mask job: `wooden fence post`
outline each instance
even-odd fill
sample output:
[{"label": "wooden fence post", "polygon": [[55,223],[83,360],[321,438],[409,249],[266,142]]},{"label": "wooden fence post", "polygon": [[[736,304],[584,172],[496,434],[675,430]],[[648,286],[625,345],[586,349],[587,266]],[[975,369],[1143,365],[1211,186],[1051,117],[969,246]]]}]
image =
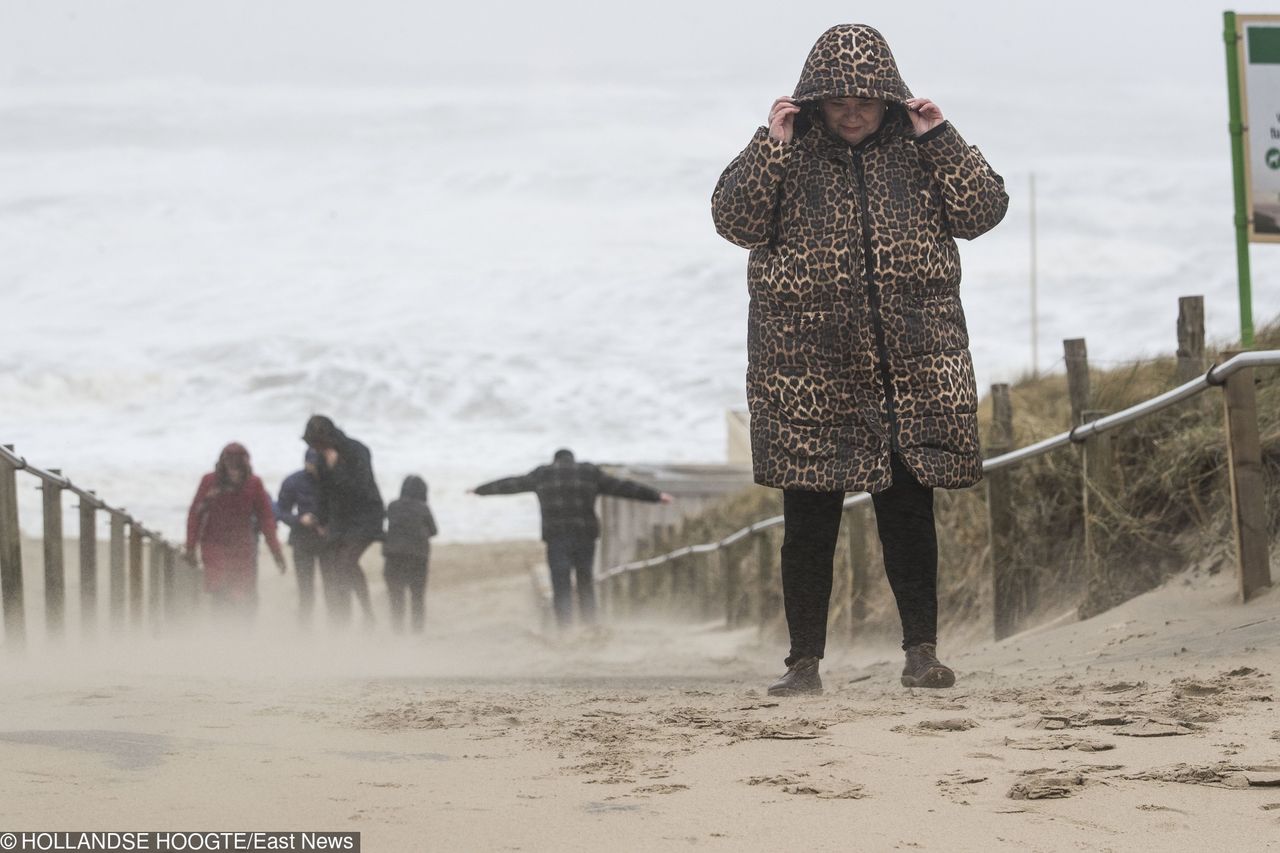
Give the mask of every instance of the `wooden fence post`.
[{"label": "wooden fence post", "polygon": [[[598,576],[592,576],[592,587],[596,608],[595,615],[598,623],[607,620],[609,607],[608,596],[608,583],[606,579]],[[593,562],[592,572],[594,573],[595,567]]]},{"label": "wooden fence post", "polygon": [[618,621],[624,616],[626,610],[625,589],[626,575],[613,575],[607,581],[609,588],[609,618],[613,621]]},{"label": "wooden fence post", "polygon": [[[677,600],[680,583],[680,573],[679,560],[673,559],[664,564],[665,576],[665,600],[660,607],[669,614],[674,608]],[[674,550],[674,544],[677,534],[676,524],[667,524],[664,529],[664,540],[665,544],[662,550],[668,552]]]},{"label": "wooden fence post", "polygon": [[1081,338],[1063,340],[1064,358],[1066,366],[1072,418],[1071,426],[1075,427],[1082,423],[1083,412],[1090,406],[1090,384],[1086,340]]},{"label": "wooden fence post", "polygon": [[[991,593],[994,639],[1001,640],[1015,633],[1028,607],[1026,584],[1029,578],[1019,576],[1013,558],[1014,515],[1012,505],[1012,477],[1008,467],[988,473],[986,479],[991,567]],[[1012,405],[1009,385],[996,383],[991,389],[993,416],[989,446],[990,456],[999,456],[1013,449],[1014,438]]]},{"label": "wooden fence post", "polygon": [[668,615],[674,610],[679,596],[679,559],[669,559],[663,566],[664,575],[663,590],[663,600],[661,607]]},{"label": "wooden fence post", "polygon": [[634,593],[631,581],[633,572],[625,572],[615,577],[617,585],[615,593],[616,612],[615,618],[629,618],[633,615]]},{"label": "wooden fence post", "polygon": [[[1257,414],[1253,369],[1245,369],[1232,374],[1226,381],[1224,390],[1225,426],[1227,436],[1229,477],[1234,535],[1237,549],[1240,601],[1246,602],[1271,585],[1269,547],[1265,508],[1264,479]],[[1239,354],[1231,351],[1227,357]]]},{"label": "wooden fence post", "polygon": [[175,585],[183,614],[188,615],[195,613],[199,607],[202,587],[202,579],[199,567],[193,559],[189,557],[184,549],[176,555],[178,571],[177,583]]},{"label": "wooden fence post", "polygon": [[[1087,618],[1109,609],[1130,597],[1136,589],[1117,574],[1118,567],[1112,564],[1112,546],[1116,541],[1116,516],[1110,507],[1116,492],[1113,448],[1110,433],[1087,437],[1082,446],[1082,490],[1086,585],[1085,599],[1080,608],[1080,618]],[[1083,422],[1088,423],[1107,415],[1104,411],[1087,410],[1082,413]]]},{"label": "wooden fence post", "polygon": [[[667,571],[665,563],[643,569],[646,580],[644,587],[644,605],[649,614],[653,615],[660,607],[663,584],[667,576]],[[653,529],[653,557],[659,556],[668,550],[668,524],[654,524]]]},{"label": "wooden fence post", "polygon": [[721,549],[709,551],[701,555],[700,560],[703,583],[702,588],[702,619],[711,619],[718,615],[719,607],[717,606],[723,599],[723,593],[717,595],[719,588],[718,578],[721,578],[719,553]]},{"label": "wooden fence post", "polygon": [[773,559],[774,553],[769,532],[765,530],[755,533],[755,554],[757,565],[757,588],[758,592],[757,609],[757,621],[761,628],[772,618],[772,584],[775,571]]},{"label": "wooden fence post", "polygon": [[629,616],[630,606],[629,573],[621,573],[613,576],[610,581],[611,585],[611,613],[610,618],[616,622]]},{"label": "wooden fence post", "polygon": [[[22,648],[25,644],[25,623],[21,539],[17,498],[16,467],[5,458],[0,458],[0,597],[3,603],[3,609],[6,645],[14,649]],[[13,445],[5,445],[12,453]]]},{"label": "wooden fence post", "polygon": [[663,592],[667,579],[667,566],[663,563],[645,570],[648,577],[648,586],[646,592],[646,608],[649,616],[653,618],[662,608]]},{"label": "wooden fence post", "polygon": [[80,587],[80,614],[82,638],[90,638],[96,632],[97,618],[97,551],[96,504],[90,499],[82,497],[79,507],[79,565]]},{"label": "wooden fence post", "polygon": [[[681,594],[685,602],[685,613],[695,619],[699,619],[707,602],[707,574],[703,570],[707,562],[707,558],[699,553],[691,553],[685,560],[685,570],[687,574],[685,581],[685,587]],[[696,542],[700,537],[692,537]]]},{"label": "wooden fence post", "polygon": [[738,603],[740,592],[739,566],[735,558],[733,545],[718,549],[718,554],[724,594],[724,610],[726,627],[732,629],[738,625]]},{"label": "wooden fence post", "polygon": [[1179,385],[1196,378],[1205,372],[1205,358],[1204,354],[1205,340],[1203,296],[1187,296],[1179,298],[1179,313],[1177,323],[1177,359],[1176,380]]},{"label": "wooden fence post", "polygon": [[143,536],[140,524],[135,520],[131,520],[129,535],[129,575],[128,579],[129,591],[129,622],[134,627],[140,627],[143,619],[143,585],[144,581],[143,568]]},{"label": "wooden fence post", "polygon": [[657,594],[657,567],[645,567],[636,572],[637,590],[637,614],[642,616],[652,612],[653,604]]},{"label": "wooden fence post", "polygon": [[[62,487],[45,480],[42,484],[43,526],[43,546],[44,564],[46,633],[50,638],[58,639],[64,636],[65,592],[64,543],[62,502]],[[51,475],[60,476],[62,471],[50,468]]]},{"label": "wooden fence post", "polygon": [[[599,557],[600,553],[599,541],[597,541],[590,568],[591,575],[592,591],[595,601],[595,615],[597,622],[603,622],[607,620],[609,612],[609,584],[607,579],[599,576],[598,571],[600,567]],[[578,583],[576,577],[574,583]]]},{"label": "wooden fence post", "polygon": [[696,578],[697,562],[695,554],[687,554],[676,560],[672,560],[670,564],[672,572],[671,599],[668,603],[668,612],[686,617],[696,616]]},{"label": "wooden fence post", "polygon": [[627,609],[628,617],[634,619],[639,616],[642,611],[644,594],[644,569],[639,569],[625,573],[628,604]]},{"label": "wooden fence post", "polygon": [[670,609],[673,613],[678,613],[686,618],[696,618],[698,613],[698,584],[699,554],[689,553],[678,560],[673,561],[676,583],[673,587],[674,594]]},{"label": "wooden fence post", "polygon": [[148,620],[153,631],[157,631],[161,625],[162,584],[161,580],[163,563],[162,550],[162,543],[154,537],[149,542],[147,559],[148,563]]},{"label": "wooden fence post", "polygon": [[162,604],[166,622],[171,624],[176,618],[178,614],[175,585],[175,550],[172,546],[165,544],[162,550],[163,559],[162,574]]},{"label": "wooden fence post", "polygon": [[629,571],[620,574],[615,577],[616,584],[615,593],[615,606],[616,618],[620,620],[632,617],[634,613],[635,597],[635,592],[633,580],[634,573]]},{"label": "wooden fence post", "polygon": [[117,512],[111,512],[110,519],[109,561],[109,609],[110,623],[113,630],[118,630],[123,627],[125,620],[126,586],[125,564],[126,560],[125,523],[124,516]]},{"label": "wooden fence post", "polygon": [[647,571],[642,568],[626,572],[628,597],[628,617],[634,620],[643,614],[645,605],[647,580]]}]

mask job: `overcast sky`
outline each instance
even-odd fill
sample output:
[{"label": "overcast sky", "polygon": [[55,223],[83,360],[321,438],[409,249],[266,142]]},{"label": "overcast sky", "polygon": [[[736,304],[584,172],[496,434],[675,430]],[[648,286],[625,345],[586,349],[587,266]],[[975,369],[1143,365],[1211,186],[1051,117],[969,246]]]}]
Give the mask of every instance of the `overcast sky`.
[{"label": "overcast sky", "polygon": [[1088,0],[1062,2],[828,2],[782,3],[775,0],[655,0],[626,4],[548,0],[533,2],[373,0],[0,0],[0,82],[182,78],[224,82],[314,83],[357,82],[438,83],[490,76],[608,79],[613,75],[672,78],[728,76],[791,87],[808,47],[826,26],[856,18],[879,27],[888,37],[913,88],[924,93],[958,80],[1003,87],[1032,98],[1039,88],[1084,87],[1090,96],[1105,97],[1107,83],[1205,91],[1220,87],[1223,76],[1220,0],[1176,0],[1159,4]]}]

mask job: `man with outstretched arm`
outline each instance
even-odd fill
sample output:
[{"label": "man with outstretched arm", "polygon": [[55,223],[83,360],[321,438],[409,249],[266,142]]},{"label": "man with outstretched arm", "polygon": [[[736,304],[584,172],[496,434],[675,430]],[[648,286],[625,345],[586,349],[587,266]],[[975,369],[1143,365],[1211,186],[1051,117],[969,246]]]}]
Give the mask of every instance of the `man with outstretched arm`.
[{"label": "man with outstretched arm", "polygon": [[542,521],[542,538],[545,543],[552,584],[554,609],[558,625],[565,627],[572,623],[571,575],[575,575],[580,620],[587,625],[594,622],[596,605],[593,583],[594,552],[601,525],[595,511],[596,496],[603,495],[652,502],[671,503],[672,496],[639,483],[610,476],[591,463],[576,461],[571,451],[562,448],[555,453],[552,464],[539,467],[525,475],[501,479],[476,487],[471,493],[483,496],[534,492],[539,499]]}]

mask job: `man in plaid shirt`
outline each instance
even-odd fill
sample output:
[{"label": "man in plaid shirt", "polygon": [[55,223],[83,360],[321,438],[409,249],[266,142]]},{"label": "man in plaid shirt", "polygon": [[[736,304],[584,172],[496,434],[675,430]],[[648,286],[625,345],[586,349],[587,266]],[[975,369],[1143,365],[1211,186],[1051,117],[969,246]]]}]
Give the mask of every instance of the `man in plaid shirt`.
[{"label": "man in plaid shirt", "polygon": [[558,624],[565,627],[572,622],[571,574],[575,574],[580,617],[587,625],[595,621],[595,600],[593,581],[593,566],[596,540],[601,529],[595,510],[596,497],[601,494],[651,502],[671,503],[672,496],[639,483],[612,477],[593,464],[575,461],[572,451],[561,449],[555,453],[552,464],[539,467],[525,475],[501,479],[479,486],[472,491],[482,496],[535,492],[539,501],[542,520],[542,538],[545,543],[552,584],[554,608]]}]

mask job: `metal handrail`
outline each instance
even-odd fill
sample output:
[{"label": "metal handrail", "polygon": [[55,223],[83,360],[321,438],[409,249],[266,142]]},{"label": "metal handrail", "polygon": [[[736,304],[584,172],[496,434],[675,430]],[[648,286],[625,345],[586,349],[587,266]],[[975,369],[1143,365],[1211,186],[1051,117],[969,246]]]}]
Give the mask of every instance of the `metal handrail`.
[{"label": "metal handrail", "polygon": [[[1259,367],[1280,367],[1280,349],[1240,353],[1222,364],[1212,366],[1206,373],[1175,388],[1123,410],[1077,426],[1072,429],[1022,448],[984,460],[983,473],[989,473],[1047,453],[1070,444],[1082,442],[1178,404],[1211,388],[1222,386],[1228,377],[1242,370]],[[753,523],[715,542],[684,547],[660,556],[624,564],[604,570],[596,576],[601,580],[641,569],[655,567],[694,553],[711,553],[727,547],[758,532],[782,525],[785,517],[776,516]],[[870,495],[864,492],[847,497],[843,503],[845,510],[870,500]]]},{"label": "metal handrail", "polygon": [[154,541],[179,547],[167,542],[162,534],[148,529],[130,515],[125,508],[111,506],[94,493],[75,484],[66,475],[54,473],[34,465],[5,446],[0,444],[0,458],[9,463],[15,470],[24,471],[47,483],[75,494],[83,501],[87,501],[97,509],[122,518],[129,525],[136,528],[141,535]]}]

